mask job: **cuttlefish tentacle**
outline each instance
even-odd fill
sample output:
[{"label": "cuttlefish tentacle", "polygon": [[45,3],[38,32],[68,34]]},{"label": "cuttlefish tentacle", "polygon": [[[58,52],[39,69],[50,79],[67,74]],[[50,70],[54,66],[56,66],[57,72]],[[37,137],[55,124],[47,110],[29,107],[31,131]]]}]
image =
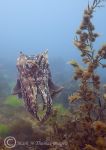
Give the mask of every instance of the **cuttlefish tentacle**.
[{"label": "cuttlefish tentacle", "polygon": [[27,60],[26,56],[22,54],[18,60],[17,61],[17,67],[19,71],[20,77],[20,82],[21,80],[20,85],[21,83],[22,98],[24,99],[25,105],[28,111],[39,120],[40,120],[37,114],[37,89],[35,85],[34,84],[31,79],[32,79],[26,70],[25,65],[27,61]]},{"label": "cuttlefish tentacle", "polygon": [[22,98],[23,98],[27,109],[33,116],[37,118],[37,120],[41,121],[40,120],[40,117],[39,119],[38,115],[37,111],[38,113],[37,98],[37,88],[33,82],[31,77],[26,77],[26,79],[24,75],[24,78],[22,75],[21,82],[21,86],[23,95]]},{"label": "cuttlefish tentacle", "polygon": [[48,95],[47,100],[48,100],[47,103],[47,108],[46,113],[42,119],[41,122],[43,122],[48,119],[48,118],[52,113],[52,100],[50,95]]},{"label": "cuttlefish tentacle", "polygon": [[25,87],[23,81],[21,83],[22,93],[22,97],[24,100],[27,111],[29,111],[33,116],[33,112],[30,105],[30,99],[29,95],[28,95],[30,91],[28,90],[29,88],[28,84],[27,86],[27,90]]},{"label": "cuttlefish tentacle", "polygon": [[43,88],[39,86],[38,88],[39,92],[41,95],[43,102],[43,110],[45,110],[47,106],[47,96],[44,88]]},{"label": "cuttlefish tentacle", "polygon": [[37,72],[36,70],[36,76],[35,76],[37,84],[38,89],[40,94],[41,94],[43,102],[43,109],[45,109],[47,105],[47,91],[46,93],[47,89],[46,84],[48,84],[48,74],[47,69],[48,69],[46,65],[45,66],[46,62],[44,55],[41,53],[42,54],[37,57],[38,59],[39,68]]}]

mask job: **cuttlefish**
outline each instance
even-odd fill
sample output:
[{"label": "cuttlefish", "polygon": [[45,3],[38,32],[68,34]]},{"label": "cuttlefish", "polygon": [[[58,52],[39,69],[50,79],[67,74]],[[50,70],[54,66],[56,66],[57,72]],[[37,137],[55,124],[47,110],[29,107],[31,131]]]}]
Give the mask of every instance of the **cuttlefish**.
[{"label": "cuttlefish", "polygon": [[[16,64],[18,71],[18,77],[16,85],[13,90],[13,94],[19,96],[17,97],[23,99],[28,112],[39,121],[44,121],[48,119],[48,118],[52,113],[53,109],[52,105],[52,101],[55,95],[62,91],[63,88],[64,87],[55,85],[53,81],[52,82],[52,77],[48,61],[48,51],[44,51],[44,52],[37,54],[39,55],[28,56],[21,52],[19,57],[17,60],[17,66]],[[39,108],[38,101],[39,101],[38,97],[39,93],[41,95],[43,102],[43,110],[47,109],[46,110],[44,116],[41,118],[38,114]]]}]

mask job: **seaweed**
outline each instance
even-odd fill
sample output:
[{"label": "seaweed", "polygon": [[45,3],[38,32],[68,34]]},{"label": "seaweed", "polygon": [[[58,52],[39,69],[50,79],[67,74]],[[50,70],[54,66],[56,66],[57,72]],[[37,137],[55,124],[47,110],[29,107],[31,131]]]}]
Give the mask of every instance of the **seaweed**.
[{"label": "seaweed", "polygon": [[8,96],[4,102],[4,104],[12,107],[18,107],[23,106],[23,101],[18,99],[17,97],[13,96]]},{"label": "seaweed", "polygon": [[[83,19],[79,28],[76,33],[77,34],[75,39],[74,42],[75,46],[78,48],[81,53],[82,60],[85,65],[86,63],[86,67],[84,68],[79,65],[76,61],[70,61],[70,64],[74,67],[75,71],[74,79],[80,81],[80,85],[79,90],[74,93],[72,94],[74,95],[69,96],[69,100],[72,102],[79,100],[83,102],[84,104],[85,105],[81,105],[80,110],[85,113],[86,116],[90,118],[88,119],[92,119],[92,115],[95,110],[97,109],[98,109],[99,113],[97,113],[95,120],[99,119],[103,119],[103,114],[101,117],[101,109],[106,109],[105,106],[105,92],[103,96],[100,89],[101,87],[101,83],[100,76],[98,75],[96,70],[101,66],[104,68],[106,67],[106,64],[102,63],[104,62],[102,61],[106,59],[106,45],[103,45],[99,50],[95,50],[94,45],[94,43],[99,34],[95,32],[95,27],[91,21],[96,7],[101,7],[101,0],[94,0],[93,4],[90,6],[88,3],[88,8],[84,10],[84,14]],[[104,85],[104,90],[106,93],[105,88],[106,88]],[[98,105],[95,106],[95,103],[96,104]]]},{"label": "seaweed", "polygon": [[0,137],[5,137],[7,134],[8,136],[8,134],[10,130],[10,128],[5,124],[0,124]]},{"label": "seaweed", "polygon": [[97,8],[103,7],[102,2],[105,0],[94,0],[91,6],[89,3],[88,6],[84,11],[83,19],[79,28],[76,32],[76,35],[74,41],[74,45],[77,47],[81,54],[81,57],[85,67],[83,67],[78,63],[74,60],[70,61],[70,64],[74,67],[75,71],[74,79],[80,81],[80,85],[78,90],[70,96],[69,97],[69,101],[72,103],[76,103],[74,102],[79,101],[79,108],[76,112],[81,115],[75,118],[75,123],[79,122],[79,128],[83,129],[81,134],[80,132],[79,137],[84,141],[82,142],[78,139],[79,143],[75,144],[73,140],[74,148],[75,150],[75,145],[76,145],[78,150],[79,149],[83,148],[85,150],[102,150],[106,149],[106,116],[105,112],[106,108],[106,99],[105,95],[106,91],[106,87],[104,85],[104,95],[101,91],[102,84],[101,83],[101,79],[100,75],[97,74],[97,70],[99,67],[106,68],[106,64],[104,64],[104,63],[106,59],[106,44],[97,50],[95,50],[94,44],[96,40],[99,35],[96,31],[95,33],[95,27],[93,23],[92,24],[92,19],[96,8],[99,7]]}]

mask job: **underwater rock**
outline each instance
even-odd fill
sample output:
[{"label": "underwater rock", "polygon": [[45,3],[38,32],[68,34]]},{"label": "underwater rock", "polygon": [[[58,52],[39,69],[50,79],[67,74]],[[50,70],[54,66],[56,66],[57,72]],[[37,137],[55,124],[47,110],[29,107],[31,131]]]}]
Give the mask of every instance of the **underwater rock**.
[{"label": "underwater rock", "polygon": [[[24,99],[25,105],[27,109],[37,120],[41,121],[45,121],[49,116],[52,112],[52,100],[55,95],[62,91],[63,87],[61,85],[60,87],[56,85],[53,83],[51,74],[48,61],[48,52],[46,51],[37,55],[29,56],[26,55],[21,52],[19,57],[17,60],[17,67],[19,74],[16,85],[13,90],[13,94],[16,95],[18,95],[18,97]],[[43,102],[43,110],[47,109],[46,110],[46,112],[42,119],[38,116],[38,109],[39,111],[38,104],[38,98],[37,100],[38,94],[40,94],[42,98]]]}]

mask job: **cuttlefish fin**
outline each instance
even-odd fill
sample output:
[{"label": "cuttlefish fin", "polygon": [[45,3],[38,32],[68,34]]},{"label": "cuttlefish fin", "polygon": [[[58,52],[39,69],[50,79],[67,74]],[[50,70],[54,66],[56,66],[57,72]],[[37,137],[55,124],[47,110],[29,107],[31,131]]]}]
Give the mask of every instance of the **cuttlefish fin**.
[{"label": "cuttlefish fin", "polygon": [[50,79],[49,78],[48,83],[51,96],[51,98],[53,98],[63,90],[65,88],[63,86],[59,86],[53,83],[54,82]]},{"label": "cuttlefish fin", "polygon": [[18,95],[18,98],[22,98],[21,86],[20,81],[21,80],[17,79],[17,82],[14,88],[13,89],[12,95]]}]

